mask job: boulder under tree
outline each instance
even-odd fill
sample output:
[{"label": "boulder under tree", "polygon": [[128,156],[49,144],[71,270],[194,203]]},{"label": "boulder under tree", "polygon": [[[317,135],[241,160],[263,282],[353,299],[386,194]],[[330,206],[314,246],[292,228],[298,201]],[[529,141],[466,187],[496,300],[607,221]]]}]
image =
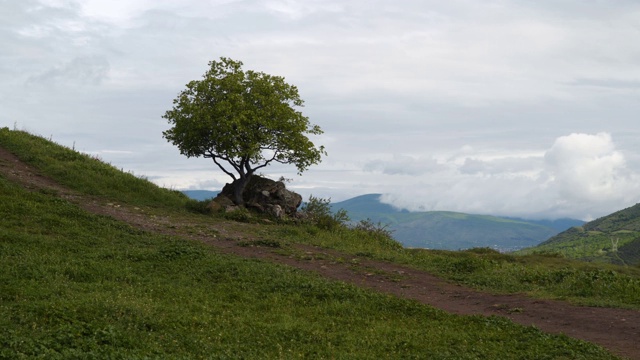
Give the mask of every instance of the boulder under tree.
[{"label": "boulder under tree", "polygon": [[[243,200],[246,208],[252,209],[262,213],[267,213],[279,218],[286,214],[288,216],[295,216],[298,208],[302,202],[302,196],[292,191],[288,190],[282,181],[276,181],[256,175],[251,177],[242,194]],[[234,192],[234,183],[224,185],[222,190],[212,202],[218,205],[211,204],[213,208],[218,207],[222,207],[228,209],[233,206]]]}]

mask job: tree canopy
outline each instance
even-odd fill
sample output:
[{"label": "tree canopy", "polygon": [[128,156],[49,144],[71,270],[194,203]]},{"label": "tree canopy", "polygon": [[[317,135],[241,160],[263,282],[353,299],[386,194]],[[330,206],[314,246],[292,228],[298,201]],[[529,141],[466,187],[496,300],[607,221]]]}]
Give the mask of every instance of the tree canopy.
[{"label": "tree canopy", "polygon": [[173,126],[162,134],[168,141],[177,146],[182,154],[188,157],[200,157],[211,158],[220,169],[234,180],[234,203],[243,205],[242,194],[245,186],[256,170],[263,168],[274,162],[295,165],[300,174],[310,166],[321,162],[321,156],[326,154],[323,146],[316,147],[309,138],[308,134],[318,135],[323,133],[319,126],[310,124],[309,119],[296,109],[304,104],[296,87],[286,83],[284,78],[250,70],[243,71],[242,62],[223,57],[218,61],[210,61],[208,70],[201,80],[190,81],[173,102],[174,107],[162,116]]}]

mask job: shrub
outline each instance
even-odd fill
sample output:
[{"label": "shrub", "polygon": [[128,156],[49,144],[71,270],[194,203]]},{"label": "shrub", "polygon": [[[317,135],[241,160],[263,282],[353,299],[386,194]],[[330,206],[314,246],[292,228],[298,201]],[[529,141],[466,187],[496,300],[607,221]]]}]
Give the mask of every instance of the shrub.
[{"label": "shrub", "polygon": [[350,219],[345,209],[341,209],[334,214],[332,213],[330,199],[326,199],[315,197],[311,195],[307,203],[302,207],[301,211],[306,215],[306,219],[320,228],[327,230],[335,230],[346,225],[350,220]]},{"label": "shrub", "polygon": [[210,201],[210,200],[199,201],[197,200],[189,199],[185,205],[187,210],[194,213],[205,214],[211,214],[212,210],[210,206],[209,207]]},{"label": "shrub", "polygon": [[468,252],[478,254],[500,254],[500,252],[499,251],[492,248],[486,247],[476,247],[465,250]]},{"label": "shrub", "polygon": [[233,210],[224,212],[221,216],[226,219],[235,221],[248,223],[255,222],[257,219],[253,216],[249,210],[243,207],[239,207]]},{"label": "shrub", "polygon": [[392,235],[393,231],[387,228],[390,226],[387,224],[383,224],[380,222],[375,223],[370,219],[369,218],[360,221],[355,225],[355,229],[365,231],[372,234],[382,236],[382,237],[393,238]]}]

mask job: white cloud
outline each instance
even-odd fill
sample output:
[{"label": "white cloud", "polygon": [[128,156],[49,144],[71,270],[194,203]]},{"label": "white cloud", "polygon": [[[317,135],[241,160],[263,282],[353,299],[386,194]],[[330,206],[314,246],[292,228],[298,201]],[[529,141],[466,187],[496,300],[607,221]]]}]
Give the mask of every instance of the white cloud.
[{"label": "white cloud", "polygon": [[461,165],[454,159],[448,163],[451,171],[439,174],[435,177],[419,177],[404,188],[411,190],[391,192],[382,197],[384,202],[412,210],[444,210],[530,217],[560,217],[571,216],[588,219],[618,210],[622,204],[630,205],[640,200],[640,175],[627,167],[623,153],[616,150],[610,133],[599,133],[594,135],[576,133],[557,138],[551,147],[541,156],[512,157],[508,155],[490,160],[480,160],[468,156]]},{"label": "white cloud", "polygon": [[367,162],[364,167],[363,170],[367,172],[380,172],[387,175],[422,175],[430,172],[437,171],[440,167],[436,160],[432,158],[415,158],[411,156],[396,154],[394,154],[391,160],[375,160]]},{"label": "white cloud", "polygon": [[325,12],[334,13],[343,11],[343,5],[324,0],[320,1],[314,0],[308,0],[303,2],[292,0],[269,0],[264,3],[265,8],[269,11],[279,16],[283,16],[286,18],[293,20],[299,20],[312,14],[320,12]]},{"label": "white cloud", "polygon": [[105,58],[98,56],[84,56],[77,57],[67,63],[53,67],[39,74],[30,76],[27,80],[27,84],[32,85],[54,85],[61,82],[68,83],[74,85],[98,85],[108,77],[110,66],[108,62]]},{"label": "white cloud", "polygon": [[591,201],[604,203],[613,201],[637,199],[639,195],[640,186],[637,181],[638,175],[630,172],[627,168],[623,154],[615,150],[615,146],[609,133],[600,133],[595,135],[581,134],[573,134],[558,138],[545,157],[548,172],[554,185],[567,201]]}]

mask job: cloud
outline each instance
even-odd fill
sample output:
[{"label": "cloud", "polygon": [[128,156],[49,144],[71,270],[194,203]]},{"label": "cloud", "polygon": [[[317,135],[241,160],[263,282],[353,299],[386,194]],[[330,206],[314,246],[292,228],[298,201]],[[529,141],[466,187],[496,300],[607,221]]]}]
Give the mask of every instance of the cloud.
[{"label": "cloud", "polygon": [[613,200],[624,200],[628,198],[637,198],[639,187],[637,183],[638,176],[627,170],[624,155],[616,150],[610,134],[604,133],[593,135],[575,133],[570,135],[558,138],[545,156],[545,161],[550,178],[550,182],[556,187],[564,199],[571,201],[590,201],[604,203]]},{"label": "cloud", "polygon": [[430,172],[437,171],[440,167],[436,159],[430,158],[416,158],[411,156],[396,154],[394,154],[391,160],[376,160],[367,162],[363,169],[366,172],[380,172],[387,175],[423,175]]},{"label": "cloud", "polygon": [[569,216],[590,219],[621,209],[621,204],[630,205],[640,200],[640,175],[628,168],[623,154],[617,150],[610,134],[606,133],[588,134],[574,133],[556,139],[549,149],[539,156],[486,156],[467,157],[463,160],[453,157],[446,165],[450,171],[440,173],[435,177],[418,177],[417,181],[404,187],[411,190],[389,192],[382,197],[382,201],[399,207],[418,211],[447,210],[476,213],[537,218],[548,217],[553,218]]},{"label": "cloud", "polygon": [[588,87],[610,89],[615,89],[624,90],[633,89],[637,90],[640,89],[640,80],[616,79],[597,79],[579,78],[568,84],[570,85]]},{"label": "cloud", "polygon": [[343,5],[324,0],[320,1],[314,0],[310,0],[303,2],[292,0],[269,0],[264,3],[265,8],[270,12],[291,20],[299,20],[307,17],[313,14],[329,12],[327,13],[337,13],[343,11]]},{"label": "cloud", "polygon": [[61,83],[75,85],[98,85],[108,78],[110,67],[109,63],[104,57],[96,56],[84,56],[77,57],[68,62],[58,66],[53,67],[37,75],[29,77],[27,81],[27,85],[55,85]]},{"label": "cloud", "polygon": [[458,169],[462,174],[475,175],[518,175],[535,177],[539,172],[539,167],[541,163],[541,156],[527,155],[518,156],[508,155],[497,158],[482,159],[475,157],[466,157],[463,164]]}]

